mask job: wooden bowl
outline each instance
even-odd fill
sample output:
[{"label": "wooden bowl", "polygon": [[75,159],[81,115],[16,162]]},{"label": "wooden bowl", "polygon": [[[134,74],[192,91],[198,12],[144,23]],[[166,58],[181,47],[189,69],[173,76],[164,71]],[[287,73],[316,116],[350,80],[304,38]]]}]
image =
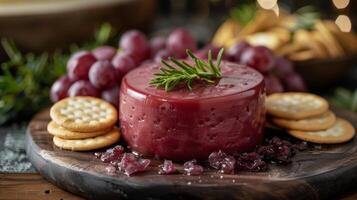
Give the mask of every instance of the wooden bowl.
[{"label": "wooden bowl", "polygon": [[104,22],[108,22],[112,24],[116,30],[122,31],[129,28],[145,28],[153,19],[156,5],[154,0],[60,0],[56,1],[46,0],[6,0],[0,2],[0,37],[12,38],[21,49],[35,51],[53,50],[57,48],[66,48],[71,44],[87,40],[93,37],[94,30],[100,26]]},{"label": "wooden bowl", "polygon": [[296,71],[301,74],[303,78],[306,82],[309,89],[318,89],[325,88],[334,84],[345,75],[352,66],[357,63],[357,55],[351,55],[349,56],[336,58],[324,59],[301,61],[294,61]]}]

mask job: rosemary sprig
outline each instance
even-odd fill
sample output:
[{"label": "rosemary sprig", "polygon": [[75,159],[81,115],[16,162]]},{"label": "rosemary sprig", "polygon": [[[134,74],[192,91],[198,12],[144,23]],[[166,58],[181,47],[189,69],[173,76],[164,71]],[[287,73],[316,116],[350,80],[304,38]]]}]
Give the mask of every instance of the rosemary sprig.
[{"label": "rosemary sprig", "polygon": [[293,26],[288,29],[293,33],[300,29],[310,30],[314,29],[314,27],[316,22],[320,17],[320,13],[312,6],[305,6],[299,9],[295,12],[295,16],[297,17],[297,21]]},{"label": "rosemary sprig", "polygon": [[[219,52],[217,57],[216,64],[214,64],[211,50],[208,51],[208,57],[207,61],[198,58],[189,50],[185,51],[192,60],[194,64],[190,64],[184,61],[181,61],[171,57],[168,59],[173,63],[171,64],[164,60],[161,61],[163,65],[161,68],[159,73],[156,73],[154,79],[150,80],[150,84],[166,89],[164,91],[170,91],[180,84],[185,83],[188,88],[192,91],[192,82],[199,80],[204,81],[208,83],[214,83],[214,80],[221,77],[220,65],[224,51],[223,47]],[[176,65],[175,68],[172,64]]]}]

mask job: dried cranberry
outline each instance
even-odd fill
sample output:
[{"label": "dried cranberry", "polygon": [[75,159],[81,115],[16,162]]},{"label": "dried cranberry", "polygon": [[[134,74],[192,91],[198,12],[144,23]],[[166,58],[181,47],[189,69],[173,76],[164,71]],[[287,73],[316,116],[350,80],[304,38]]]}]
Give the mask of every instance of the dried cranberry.
[{"label": "dried cranberry", "polygon": [[158,174],[163,175],[172,174],[176,172],[176,169],[172,161],[170,160],[164,160],[164,163],[160,165],[159,164],[159,169]]},{"label": "dried cranberry", "polygon": [[286,164],[291,163],[291,159],[293,155],[294,156],[296,152],[296,148],[288,141],[287,140],[283,140],[277,137],[274,137],[269,140],[267,140],[266,145],[261,146],[257,147],[257,153],[261,155],[265,161],[274,162],[276,162],[280,164]]},{"label": "dried cranberry", "polygon": [[185,172],[185,174],[190,176],[193,175],[193,176],[198,175],[202,175],[204,170],[202,166],[197,164],[197,161],[195,160],[190,160],[192,161],[188,161],[184,163],[183,168]]},{"label": "dried cranberry", "polygon": [[221,151],[217,151],[219,152],[214,152],[209,155],[208,160],[210,166],[215,169],[218,169],[220,173],[233,173],[235,168],[235,163],[236,161],[234,157],[227,154]]},{"label": "dried cranberry", "polygon": [[262,160],[260,155],[255,152],[252,152],[248,153],[243,153],[239,155],[236,159],[236,169],[239,170],[258,171],[266,171],[268,168],[268,166],[266,162]]},{"label": "dried cranberry", "polygon": [[124,148],[120,145],[118,145],[114,147],[109,149],[100,156],[101,161],[108,163],[108,162],[117,161],[121,159],[123,152],[124,154]]},{"label": "dried cranberry", "polygon": [[120,163],[118,164],[119,170],[123,172],[128,176],[132,175],[132,174],[145,171],[145,169],[149,166],[150,162],[150,160],[148,159],[137,158],[134,154],[130,153],[124,153]]}]

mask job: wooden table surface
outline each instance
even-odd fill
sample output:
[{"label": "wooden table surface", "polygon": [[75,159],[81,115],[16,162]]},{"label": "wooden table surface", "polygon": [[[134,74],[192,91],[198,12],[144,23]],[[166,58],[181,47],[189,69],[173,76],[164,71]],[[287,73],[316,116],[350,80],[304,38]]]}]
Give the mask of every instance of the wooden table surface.
[{"label": "wooden table surface", "polygon": [[61,189],[50,183],[43,178],[37,173],[0,173],[0,200],[10,199],[26,200],[30,199],[43,200],[53,199],[60,200],[81,200],[82,198],[67,192]]},{"label": "wooden table surface", "polygon": [[[67,192],[61,189],[50,183],[39,175],[38,173],[0,173],[0,200],[28,200],[32,199],[41,200],[47,200],[51,199],[58,200],[81,200],[84,199],[73,194]],[[345,200],[357,200],[357,187],[356,190],[344,195],[338,199]]]}]

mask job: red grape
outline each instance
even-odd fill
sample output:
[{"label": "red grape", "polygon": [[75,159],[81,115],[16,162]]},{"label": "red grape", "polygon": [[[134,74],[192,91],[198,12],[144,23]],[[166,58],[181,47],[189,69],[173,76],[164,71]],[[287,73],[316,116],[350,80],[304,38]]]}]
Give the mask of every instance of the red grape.
[{"label": "red grape", "polygon": [[113,88],[102,91],[101,96],[101,98],[108,102],[112,104],[117,108],[118,108],[119,102],[119,88],[120,87],[117,86],[113,87]]},{"label": "red grape", "polygon": [[167,40],[166,47],[178,58],[184,58],[186,55],[186,49],[191,49],[189,50],[195,51],[197,47],[196,41],[187,30],[182,28],[177,28],[179,29],[174,30],[169,36]]},{"label": "red grape", "polygon": [[172,56],[172,55],[171,51],[170,51],[166,49],[161,49],[163,50],[158,51],[154,57],[154,62],[159,63],[162,61],[160,60],[167,60],[168,58],[168,57]]},{"label": "red grape", "polygon": [[116,72],[116,77],[119,82],[123,76],[128,72],[136,67],[135,63],[131,57],[125,52],[118,52],[114,57],[112,61],[112,65],[113,65]]},{"label": "red grape", "polygon": [[250,47],[251,47],[250,44],[245,41],[243,41],[241,42],[237,44],[236,44],[230,48],[229,48],[228,52],[228,56],[231,61],[240,62],[241,56],[244,51]]},{"label": "red grape", "polygon": [[158,51],[165,48],[166,44],[166,38],[164,37],[159,36],[152,38],[150,41],[150,49],[151,57],[155,56]]},{"label": "red grape", "polygon": [[142,61],[146,59],[150,56],[150,48],[146,37],[142,32],[135,30],[130,30],[132,31],[125,32],[122,36],[120,40],[119,47],[123,49],[125,51],[129,52],[135,61],[137,61],[136,64],[138,64]]},{"label": "red grape", "polygon": [[78,81],[77,81],[70,87],[68,91],[68,95],[72,97],[73,96],[89,96],[98,97],[99,95],[99,91],[88,81],[84,80],[80,80]]},{"label": "red grape", "polygon": [[116,72],[112,65],[110,61],[106,60],[102,61],[98,61],[93,64],[89,72],[89,79],[92,84],[96,87],[100,89],[104,89],[113,87],[115,85],[116,81]]},{"label": "red grape", "polygon": [[83,51],[73,54],[71,57],[68,61],[67,64],[67,72],[69,77],[73,80],[81,80],[79,79],[87,80],[88,78],[88,73],[91,66],[95,61],[96,63],[96,58],[89,52]]},{"label": "red grape", "polygon": [[118,50],[113,47],[109,46],[102,46],[98,47],[93,50],[92,51],[93,55],[95,56],[97,60],[111,60],[113,58],[117,51]]},{"label": "red grape", "polygon": [[56,102],[68,96],[68,90],[72,83],[72,82],[68,76],[64,75],[62,76],[54,82],[52,86],[50,91],[50,95],[52,102]]},{"label": "red grape", "polygon": [[278,77],[283,77],[289,74],[294,73],[294,70],[292,62],[287,59],[283,57],[277,57],[275,61],[275,67],[274,69]]},{"label": "red grape", "polygon": [[257,70],[262,73],[270,71],[274,66],[274,56],[271,50],[266,47],[262,46],[254,46],[256,47],[251,47],[246,49],[242,54],[240,60],[241,64],[244,64],[249,66]]},{"label": "red grape", "polygon": [[265,80],[266,92],[268,94],[270,94],[278,92],[283,92],[284,90],[282,84],[279,79],[275,76],[271,74],[267,74],[269,75],[265,75],[264,80]]},{"label": "red grape", "polygon": [[291,73],[287,75],[283,77],[282,76],[282,80],[287,91],[306,91],[306,86],[303,80],[299,74],[295,73]]}]

